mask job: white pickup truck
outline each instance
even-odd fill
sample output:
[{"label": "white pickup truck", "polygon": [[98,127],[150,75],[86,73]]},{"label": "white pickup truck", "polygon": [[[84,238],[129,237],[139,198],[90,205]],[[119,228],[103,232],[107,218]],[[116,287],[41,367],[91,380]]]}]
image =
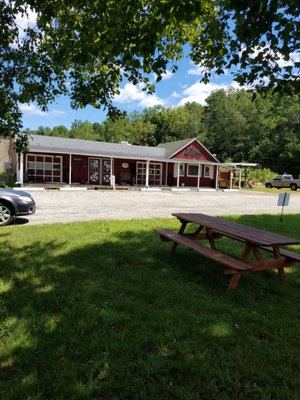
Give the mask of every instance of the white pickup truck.
[{"label": "white pickup truck", "polygon": [[289,189],[296,191],[299,187],[300,189],[300,179],[294,179],[292,175],[286,174],[282,174],[284,175],[279,175],[274,178],[274,179],[266,181],[265,183],[265,187],[268,188],[279,188],[277,189],[286,188],[291,188]]}]

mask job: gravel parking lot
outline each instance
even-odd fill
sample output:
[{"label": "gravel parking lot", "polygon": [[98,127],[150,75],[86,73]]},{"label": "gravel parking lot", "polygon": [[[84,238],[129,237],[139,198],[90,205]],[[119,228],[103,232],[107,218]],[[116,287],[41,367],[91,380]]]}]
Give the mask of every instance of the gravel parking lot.
[{"label": "gravel parking lot", "polygon": [[[68,191],[49,190],[41,192],[42,191],[31,192],[37,204],[36,213],[28,218],[29,224],[58,223],[65,223],[79,221],[110,219],[135,219],[161,217],[171,217],[172,212],[201,212],[213,215],[248,214],[280,214],[282,208],[277,206],[278,194],[272,194],[247,191],[172,191],[168,190],[158,191],[118,190],[72,190]],[[300,196],[295,193],[291,193],[289,205],[284,212],[289,213],[300,213]],[[26,222],[23,217],[18,223]]]}]

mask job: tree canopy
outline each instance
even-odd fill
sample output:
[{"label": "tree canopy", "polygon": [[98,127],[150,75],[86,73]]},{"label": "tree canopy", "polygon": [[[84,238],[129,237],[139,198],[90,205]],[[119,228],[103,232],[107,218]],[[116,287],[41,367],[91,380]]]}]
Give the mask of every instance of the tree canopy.
[{"label": "tree canopy", "polygon": [[207,99],[207,106],[202,106],[197,103],[189,103],[183,106],[172,108],[157,106],[127,115],[115,120],[108,118],[102,123],[92,123],[75,120],[69,130],[61,125],[52,129],[45,127],[40,127],[35,131],[27,132],[32,134],[49,135],[112,142],[128,141],[132,144],[156,146],[160,143],[196,137],[221,161],[248,162],[260,163],[264,167],[279,173],[289,172],[296,176],[300,175],[300,104],[297,96],[276,94],[267,96],[258,95],[253,101],[251,93],[244,90],[237,90],[231,89],[226,91],[222,90],[215,91]]},{"label": "tree canopy", "polygon": [[[299,23],[300,3],[292,0],[256,0],[249,2],[238,0],[60,0],[38,0],[18,1],[0,0],[0,105],[0,134],[17,138],[17,147],[23,144],[18,136],[21,125],[20,103],[28,103],[34,101],[43,109],[60,94],[70,95],[72,108],[80,108],[91,105],[97,108],[104,107],[111,116],[119,113],[113,105],[113,98],[118,93],[121,82],[125,79],[134,84],[143,83],[145,91],[154,92],[154,86],[149,80],[149,73],[155,73],[158,82],[169,67],[175,73],[177,61],[184,56],[184,48],[188,45],[190,58],[203,68],[203,81],[208,82],[212,74],[223,74],[229,69],[238,83],[264,89],[271,88],[281,91],[299,92],[299,48],[300,34]],[[34,14],[34,24],[25,28],[19,26],[19,18]]]}]

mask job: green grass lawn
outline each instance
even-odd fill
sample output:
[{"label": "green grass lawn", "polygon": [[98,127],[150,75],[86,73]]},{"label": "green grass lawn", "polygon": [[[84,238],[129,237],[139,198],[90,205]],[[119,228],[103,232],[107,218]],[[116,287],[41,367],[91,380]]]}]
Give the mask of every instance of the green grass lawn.
[{"label": "green grass lawn", "polygon": [[293,191],[289,188],[284,188],[280,189],[274,188],[267,188],[263,185],[255,185],[255,187],[253,188],[240,188],[243,190],[251,191],[255,191],[272,194],[276,194],[278,195],[285,192],[289,193],[292,195],[300,195],[300,190],[298,189],[297,191]]},{"label": "green grass lawn", "polygon": [[[230,277],[223,275],[221,267],[184,248],[179,248],[175,255],[168,254],[170,243],[162,243],[152,229],[158,227],[178,229],[178,222],[174,219],[157,220],[98,222],[33,226],[13,226],[0,229],[0,400],[77,399],[102,400],[114,399],[181,400],[291,400],[299,398],[300,388],[300,271],[295,268],[287,272],[287,282],[282,286],[275,271],[244,274],[237,289],[232,291],[226,290]],[[232,218],[236,221],[299,238],[300,215],[285,215],[281,223],[278,216],[247,216]],[[224,244],[230,252],[239,254],[241,247],[228,241]]]}]

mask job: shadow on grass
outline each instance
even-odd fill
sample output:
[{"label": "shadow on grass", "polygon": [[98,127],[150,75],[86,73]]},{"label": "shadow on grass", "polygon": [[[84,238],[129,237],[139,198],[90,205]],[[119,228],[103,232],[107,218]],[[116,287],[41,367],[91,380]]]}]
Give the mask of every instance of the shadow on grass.
[{"label": "shadow on grass", "polygon": [[29,220],[26,218],[20,217],[16,217],[14,221],[13,225],[24,225],[29,223]]},{"label": "shadow on grass", "polygon": [[[117,230],[104,239],[99,234],[99,243],[90,243],[81,232],[80,225],[68,226],[64,239],[32,241],[17,251],[9,236],[2,236],[0,277],[2,295],[0,305],[1,326],[0,391],[5,399],[225,399],[281,399],[294,398],[300,383],[297,371],[299,367],[300,349],[294,346],[294,339],[299,332],[299,314],[295,306],[300,300],[298,272],[292,274],[286,285],[281,286],[275,273],[244,274],[238,290],[227,292],[228,277],[224,276],[220,267],[183,248],[179,248],[175,255],[168,255],[169,244],[160,242],[149,221],[148,229],[127,229]],[[72,234],[82,235],[82,244],[69,248],[68,228]],[[268,226],[268,219],[256,223]],[[246,217],[239,220],[246,223]]]}]

